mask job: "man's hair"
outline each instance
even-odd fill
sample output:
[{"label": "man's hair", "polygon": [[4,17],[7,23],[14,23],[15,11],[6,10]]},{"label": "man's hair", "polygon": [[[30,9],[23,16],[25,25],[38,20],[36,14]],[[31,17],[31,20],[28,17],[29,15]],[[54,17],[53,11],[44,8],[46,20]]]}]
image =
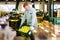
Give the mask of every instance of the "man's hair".
[{"label": "man's hair", "polygon": [[23,7],[27,6],[28,4],[26,1],[23,5]]}]

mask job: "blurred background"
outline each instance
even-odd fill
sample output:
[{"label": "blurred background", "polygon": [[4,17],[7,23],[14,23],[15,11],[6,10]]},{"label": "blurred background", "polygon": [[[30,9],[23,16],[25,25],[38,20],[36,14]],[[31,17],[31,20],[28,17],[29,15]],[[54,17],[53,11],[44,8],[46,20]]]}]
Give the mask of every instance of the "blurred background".
[{"label": "blurred background", "polygon": [[[22,16],[23,16],[25,9],[23,8],[23,5],[25,2],[28,2],[30,7],[33,7],[36,11],[37,20],[38,20],[38,27],[35,30],[37,30],[37,33],[33,33],[35,40],[60,40],[60,0],[0,0],[0,40],[30,40],[30,37],[29,37],[30,35],[29,35],[29,32],[26,31],[29,31],[29,28],[27,28],[27,25],[25,25],[26,23],[24,25],[23,28],[21,28],[22,31],[20,31],[18,32],[19,29],[19,26],[21,22]],[[25,29],[28,29],[25,31]],[[24,27],[26,28],[24,29]],[[33,16],[35,16],[33,15]],[[26,27],[25,26],[26,26]],[[26,33],[25,33],[26,32]]]}]

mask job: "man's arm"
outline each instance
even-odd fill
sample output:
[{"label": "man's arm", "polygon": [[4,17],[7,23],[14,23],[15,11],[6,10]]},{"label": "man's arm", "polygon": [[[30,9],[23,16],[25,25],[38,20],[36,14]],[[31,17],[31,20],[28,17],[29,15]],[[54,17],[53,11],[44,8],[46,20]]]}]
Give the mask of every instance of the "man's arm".
[{"label": "man's arm", "polygon": [[31,26],[34,26],[36,19],[36,10],[34,8],[32,11],[32,21]]},{"label": "man's arm", "polygon": [[25,12],[22,18],[21,23],[19,27],[21,27],[23,24],[26,18],[25,17]]}]

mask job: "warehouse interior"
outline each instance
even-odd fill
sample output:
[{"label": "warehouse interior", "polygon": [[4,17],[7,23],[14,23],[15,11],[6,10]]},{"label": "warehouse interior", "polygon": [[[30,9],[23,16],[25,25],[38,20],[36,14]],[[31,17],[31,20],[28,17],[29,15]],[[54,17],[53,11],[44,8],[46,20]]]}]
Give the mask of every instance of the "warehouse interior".
[{"label": "warehouse interior", "polygon": [[[0,0],[0,40],[60,40],[60,0]],[[30,26],[27,25],[25,21],[21,28],[19,28],[20,24],[21,24],[22,18],[24,14],[25,9],[24,9],[23,5],[26,1],[28,3],[30,7],[34,8],[36,10],[37,24],[39,26],[35,27],[34,26],[34,30],[30,30]]]}]

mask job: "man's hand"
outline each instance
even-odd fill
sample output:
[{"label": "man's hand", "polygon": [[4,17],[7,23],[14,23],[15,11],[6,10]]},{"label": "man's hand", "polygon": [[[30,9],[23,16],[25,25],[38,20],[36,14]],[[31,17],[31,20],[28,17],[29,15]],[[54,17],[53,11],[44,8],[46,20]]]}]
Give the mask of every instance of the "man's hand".
[{"label": "man's hand", "polygon": [[30,26],[30,30],[34,30],[34,27],[32,26]]},{"label": "man's hand", "polygon": [[23,27],[22,26],[22,24],[20,24],[19,28]]},{"label": "man's hand", "polygon": [[34,33],[38,33],[37,32],[32,25],[30,28],[31,32],[32,30]]}]

